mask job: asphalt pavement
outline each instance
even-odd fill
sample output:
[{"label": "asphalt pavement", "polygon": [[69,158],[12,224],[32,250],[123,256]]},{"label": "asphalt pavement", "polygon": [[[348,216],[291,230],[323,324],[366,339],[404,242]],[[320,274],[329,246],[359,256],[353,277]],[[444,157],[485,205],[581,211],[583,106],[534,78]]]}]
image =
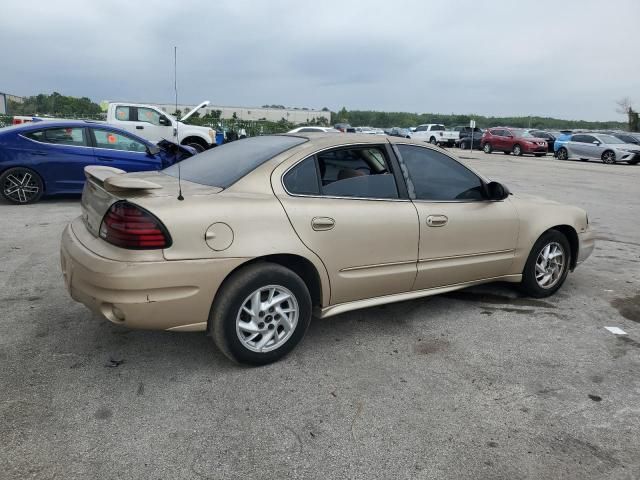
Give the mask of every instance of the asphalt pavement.
[{"label": "asphalt pavement", "polygon": [[[255,478],[276,479],[542,479],[640,479],[640,166],[608,165],[452,150],[474,169],[509,186],[512,191],[538,195],[586,208],[599,239],[593,256],[573,273],[557,295],[540,301],[521,297],[512,286],[501,284],[483,286],[446,295],[378,307],[313,321],[306,338],[290,356],[277,364],[251,369],[230,363],[203,334],[130,331],[101,320],[68,297],[60,274],[58,252],[60,235],[65,224],[80,213],[78,198],[48,200],[29,206],[0,205],[0,479],[237,479]],[[617,326],[628,333],[622,336],[610,333],[604,326]]]}]

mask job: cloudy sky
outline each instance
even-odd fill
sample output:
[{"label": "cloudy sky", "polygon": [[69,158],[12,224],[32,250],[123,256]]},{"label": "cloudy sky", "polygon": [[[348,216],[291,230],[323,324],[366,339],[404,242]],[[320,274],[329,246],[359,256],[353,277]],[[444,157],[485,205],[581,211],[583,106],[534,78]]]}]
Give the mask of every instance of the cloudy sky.
[{"label": "cloudy sky", "polygon": [[173,45],[178,47],[178,80],[180,103],[196,103],[206,98],[219,105],[250,106],[269,104],[316,108],[372,109],[394,111],[554,116],[559,118],[596,120],[623,119],[615,112],[617,99],[628,96],[640,107],[640,43],[637,31],[640,18],[640,0],[567,0],[561,1],[467,0],[324,0],[317,2],[298,0],[184,0],[180,1],[78,0],[22,0],[2,3],[0,25],[0,91],[22,96],[55,91],[72,96],[87,96],[98,102],[104,99],[170,103],[173,99]]}]

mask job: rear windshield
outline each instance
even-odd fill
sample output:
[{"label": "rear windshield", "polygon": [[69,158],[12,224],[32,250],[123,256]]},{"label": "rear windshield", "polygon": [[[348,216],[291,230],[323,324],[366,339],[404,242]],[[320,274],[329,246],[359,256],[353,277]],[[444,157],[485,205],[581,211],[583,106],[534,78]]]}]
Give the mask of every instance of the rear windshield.
[{"label": "rear windshield", "polygon": [[[180,162],[181,178],[187,181],[205,185],[227,188],[241,178],[262,164],[281,153],[306,141],[308,139],[290,136],[258,136],[235,141],[206,151]],[[163,170],[163,173],[178,178],[178,163]]]}]

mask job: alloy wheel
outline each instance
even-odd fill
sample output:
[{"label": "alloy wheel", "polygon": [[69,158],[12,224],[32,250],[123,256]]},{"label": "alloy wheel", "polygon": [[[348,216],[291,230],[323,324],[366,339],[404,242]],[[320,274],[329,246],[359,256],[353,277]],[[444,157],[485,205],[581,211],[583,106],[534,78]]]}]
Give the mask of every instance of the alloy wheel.
[{"label": "alloy wheel", "polygon": [[558,150],[557,154],[557,158],[560,160],[567,160],[568,156],[568,153],[566,149],[562,148]]},{"label": "alloy wheel", "polygon": [[566,256],[563,247],[557,242],[550,242],[540,252],[536,260],[535,271],[535,275],[536,281],[541,288],[549,289],[556,285],[563,275],[566,260]]},{"label": "alloy wheel", "polygon": [[292,292],[283,286],[269,285],[256,290],[244,299],[236,318],[236,330],[238,338],[244,347],[254,352],[263,353],[277,349],[287,342],[295,330],[298,323],[299,313],[299,308],[297,300]]},{"label": "alloy wheel", "polygon": [[614,152],[608,151],[602,155],[602,161],[606,164],[611,164],[615,163],[615,156]]},{"label": "alloy wheel", "polygon": [[37,197],[40,192],[40,187],[36,179],[30,171],[21,169],[17,169],[5,177],[2,187],[4,195],[6,198],[17,203],[27,203]]}]

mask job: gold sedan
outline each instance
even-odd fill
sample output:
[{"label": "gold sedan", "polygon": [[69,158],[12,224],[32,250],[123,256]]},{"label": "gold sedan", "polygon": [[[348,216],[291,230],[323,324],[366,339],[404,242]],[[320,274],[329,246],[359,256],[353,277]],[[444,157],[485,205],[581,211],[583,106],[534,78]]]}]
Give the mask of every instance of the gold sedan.
[{"label": "gold sedan", "polygon": [[297,134],[253,137],[212,149],[158,172],[129,173],[102,166],[87,167],[81,215],[66,228],[62,236],[61,259],[63,275],[71,297],[114,323],[134,328],[208,332],[227,357],[242,363],[263,364],[275,361],[291,351],[302,338],[313,315],[322,318],[356,309],[446,292],[496,280],[517,283],[526,294],[536,297],[550,296],[563,284],[569,271],[591,254],[595,244],[585,210],[545,200],[511,194],[505,186],[485,179],[441,149],[407,139],[343,134]]}]

